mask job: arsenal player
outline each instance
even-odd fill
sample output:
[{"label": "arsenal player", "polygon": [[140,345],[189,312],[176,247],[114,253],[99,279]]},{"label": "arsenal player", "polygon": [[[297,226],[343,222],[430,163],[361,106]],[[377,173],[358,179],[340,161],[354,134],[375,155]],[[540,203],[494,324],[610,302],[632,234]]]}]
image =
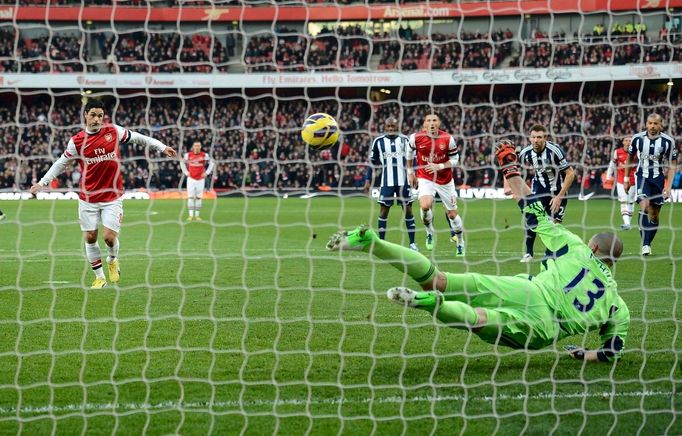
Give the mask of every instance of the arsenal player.
[{"label": "arsenal player", "polygon": [[35,194],[63,172],[70,160],[78,160],[82,175],[80,181],[79,218],[81,229],[84,233],[86,255],[96,277],[91,288],[96,289],[106,287],[107,283],[102,267],[100,247],[97,243],[99,223],[103,228],[102,234],[108,250],[107,262],[110,282],[115,283],[119,281],[120,271],[118,258],[119,248],[118,235],[123,217],[122,196],[124,192],[120,160],[120,144],[130,143],[149,146],[171,158],[177,157],[176,151],[157,140],[113,124],[104,124],[105,107],[102,101],[90,98],[83,110],[86,128],[71,138],[64,153],[50,168],[41,180],[30,188],[31,194]]},{"label": "arsenal player", "polygon": [[192,145],[190,152],[185,153],[180,163],[183,173],[187,178],[188,207],[189,213],[188,221],[201,221],[200,214],[202,203],[202,197],[205,187],[205,178],[212,173],[214,166],[214,162],[210,155],[202,151],[202,143],[196,140]]},{"label": "arsenal player", "polygon": [[[631,219],[633,215],[636,191],[635,180],[635,171],[631,170],[629,178],[629,188],[626,192],[624,184],[625,172],[625,167],[628,156],[628,151],[631,141],[631,137],[627,136],[622,139],[622,148],[616,149],[613,153],[606,176],[607,180],[612,180],[615,172],[616,174],[616,182],[618,199],[621,204],[621,214],[623,219],[623,223],[620,228],[628,231],[631,227]],[[634,161],[636,164],[636,157]]]},{"label": "arsenal player", "polygon": [[[427,232],[426,247],[429,251],[433,249],[433,208],[434,197],[436,192],[444,205],[451,230],[451,240],[456,243],[456,256],[464,256],[463,222],[457,211],[456,193],[451,169],[459,162],[459,150],[452,135],[440,129],[440,117],[436,114],[430,114],[425,117],[422,130],[410,135],[406,158],[408,179],[410,186],[414,189],[418,187],[418,194],[421,217]],[[414,167],[415,155],[417,163],[416,171]]]}]

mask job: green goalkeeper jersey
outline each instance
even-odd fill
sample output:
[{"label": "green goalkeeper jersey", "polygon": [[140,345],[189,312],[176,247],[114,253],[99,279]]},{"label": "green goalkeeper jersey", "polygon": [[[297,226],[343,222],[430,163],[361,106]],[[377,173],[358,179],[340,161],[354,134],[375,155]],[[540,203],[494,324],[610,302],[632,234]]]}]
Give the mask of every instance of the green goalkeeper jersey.
[{"label": "green goalkeeper jersey", "polygon": [[543,205],[537,201],[531,201],[523,208],[528,225],[536,231],[551,254],[542,263],[542,272],[531,280],[539,286],[547,303],[554,312],[561,328],[561,338],[573,335],[583,334],[587,331],[598,329],[604,345],[598,353],[599,360],[611,360],[619,356],[627,336],[630,320],[628,307],[617,292],[617,285],[608,266],[594,256],[589,247],[577,236],[561,225],[554,223],[544,210]]}]

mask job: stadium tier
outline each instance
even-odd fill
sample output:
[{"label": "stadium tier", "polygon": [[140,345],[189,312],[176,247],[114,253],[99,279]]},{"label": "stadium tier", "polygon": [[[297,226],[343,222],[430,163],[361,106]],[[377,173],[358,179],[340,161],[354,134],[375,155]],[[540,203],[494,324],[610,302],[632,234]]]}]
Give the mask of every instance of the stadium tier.
[{"label": "stadium tier", "polygon": [[0,434],[682,434],[680,404],[681,233],[682,172],[677,165],[682,126],[682,0],[500,1],[283,0],[0,0]]}]

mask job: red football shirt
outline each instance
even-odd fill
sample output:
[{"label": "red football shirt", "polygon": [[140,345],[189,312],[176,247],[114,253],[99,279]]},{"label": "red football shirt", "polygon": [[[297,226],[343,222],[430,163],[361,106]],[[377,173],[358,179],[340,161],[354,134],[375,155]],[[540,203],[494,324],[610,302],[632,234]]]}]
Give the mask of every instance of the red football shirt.
[{"label": "red football shirt", "polygon": [[459,151],[454,139],[449,133],[439,130],[438,136],[434,137],[429,136],[424,130],[410,135],[409,140],[410,147],[416,152],[417,165],[415,173],[418,178],[435,181],[435,183],[442,185],[449,183],[452,179],[452,168],[447,168],[437,171],[435,175],[427,173],[424,167],[430,163],[438,164],[448,162],[452,156],[457,155]]},{"label": "red football shirt", "polygon": [[127,143],[130,138],[130,132],[125,128],[115,125],[105,125],[96,133],[89,133],[83,130],[71,138],[64,154],[68,159],[77,159],[81,170],[80,189],[79,196],[81,200],[92,203],[116,201],[124,193],[120,162],[120,152],[119,143]]},{"label": "red football shirt", "polygon": [[190,152],[185,153],[184,158],[187,166],[188,176],[195,180],[203,180],[206,176],[206,165],[208,165],[210,161],[208,154],[203,151],[197,154]]},{"label": "red football shirt", "polygon": [[[616,165],[617,171],[617,183],[623,184],[625,175],[625,166],[627,159],[628,155],[627,151],[620,147],[614,151],[612,157],[612,162]],[[631,186],[635,186],[635,175],[637,164],[637,156],[634,156],[633,162],[631,164],[630,174],[629,177]]]}]

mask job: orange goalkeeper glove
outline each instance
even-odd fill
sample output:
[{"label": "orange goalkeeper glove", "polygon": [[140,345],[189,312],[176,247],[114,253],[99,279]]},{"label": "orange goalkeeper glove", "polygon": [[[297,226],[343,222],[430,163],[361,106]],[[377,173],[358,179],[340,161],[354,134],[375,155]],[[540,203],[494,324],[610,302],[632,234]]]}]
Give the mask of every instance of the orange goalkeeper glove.
[{"label": "orange goalkeeper glove", "polygon": [[495,154],[498,165],[505,179],[517,176],[520,176],[520,167],[515,149],[512,143],[507,140],[499,140],[495,147]]}]

